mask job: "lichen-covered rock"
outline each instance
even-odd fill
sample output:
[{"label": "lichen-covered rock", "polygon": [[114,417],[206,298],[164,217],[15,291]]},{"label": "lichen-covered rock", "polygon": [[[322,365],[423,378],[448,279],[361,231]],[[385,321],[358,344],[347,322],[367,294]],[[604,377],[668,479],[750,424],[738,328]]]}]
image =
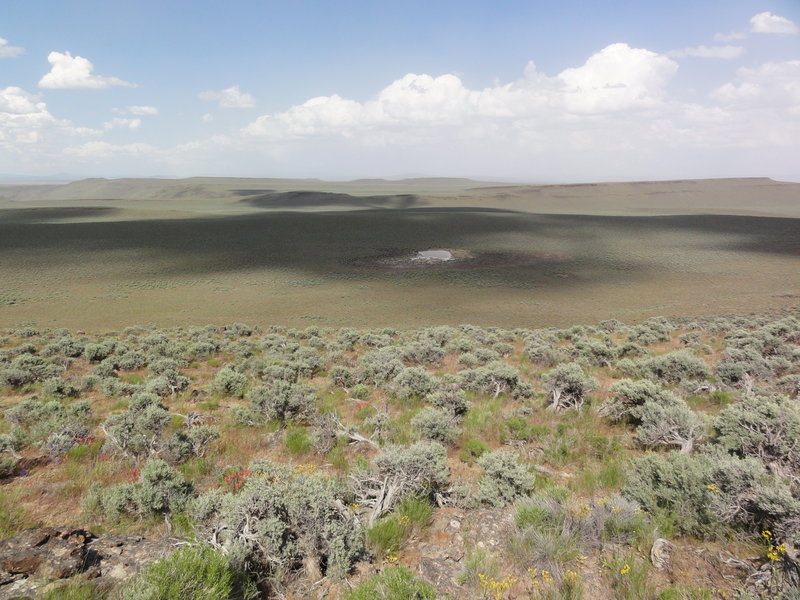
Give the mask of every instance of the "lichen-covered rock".
[{"label": "lichen-covered rock", "polygon": [[507,533],[511,520],[511,513],[506,509],[485,509],[473,511],[445,508],[436,512],[431,523],[421,532],[419,538],[411,538],[404,553],[402,564],[415,571],[424,579],[435,586],[438,593],[457,598],[467,597],[470,592],[458,581],[464,570],[464,561],[468,548],[483,547],[490,551],[499,547]]},{"label": "lichen-covered rock", "polygon": [[674,547],[668,540],[661,538],[657,538],[653,544],[650,554],[651,561],[655,568],[659,570],[664,570],[669,566],[671,553]]},{"label": "lichen-covered rock", "polygon": [[169,553],[180,540],[173,538],[148,539],[134,535],[119,535],[97,536],[83,529],[57,528],[38,528],[24,531],[17,536],[0,541],[0,600],[34,598],[51,582],[82,574],[95,580],[99,589],[107,589],[141,571],[145,565]]}]

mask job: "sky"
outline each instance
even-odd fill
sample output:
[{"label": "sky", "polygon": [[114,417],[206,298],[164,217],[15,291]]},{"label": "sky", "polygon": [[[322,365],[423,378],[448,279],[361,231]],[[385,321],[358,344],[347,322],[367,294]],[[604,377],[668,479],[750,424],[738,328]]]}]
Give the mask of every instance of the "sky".
[{"label": "sky", "polygon": [[0,15],[0,178],[28,178],[240,176],[347,179],[435,176],[543,183],[761,176],[800,182],[800,0],[612,0],[457,0],[370,0],[95,1],[3,0]]}]

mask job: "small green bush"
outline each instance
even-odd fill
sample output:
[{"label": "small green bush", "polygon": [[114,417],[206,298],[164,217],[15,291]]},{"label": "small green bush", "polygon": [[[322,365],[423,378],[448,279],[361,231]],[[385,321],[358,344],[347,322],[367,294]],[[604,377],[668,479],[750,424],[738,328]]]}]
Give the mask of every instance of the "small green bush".
[{"label": "small green bush", "polygon": [[141,574],[125,585],[122,594],[122,600],[250,600],[258,597],[258,591],[254,583],[234,568],[223,554],[208,545],[183,547],[148,566]]},{"label": "small green bush", "polygon": [[366,538],[369,545],[380,560],[397,552],[406,538],[408,533],[411,529],[409,521],[402,519],[398,514],[393,514],[377,520],[367,531]]},{"label": "small green bush", "polygon": [[473,463],[481,456],[490,450],[489,446],[479,439],[475,438],[470,438],[465,442],[459,456],[461,460],[469,464]]},{"label": "small green bush", "polygon": [[343,596],[343,600],[436,600],[437,596],[434,587],[424,581],[410,571],[402,567],[390,567],[380,574],[372,576],[357,586],[351,591]]},{"label": "small green bush", "polygon": [[284,443],[288,453],[295,455],[306,454],[312,449],[312,441],[307,428],[300,426],[288,426],[284,435]]}]

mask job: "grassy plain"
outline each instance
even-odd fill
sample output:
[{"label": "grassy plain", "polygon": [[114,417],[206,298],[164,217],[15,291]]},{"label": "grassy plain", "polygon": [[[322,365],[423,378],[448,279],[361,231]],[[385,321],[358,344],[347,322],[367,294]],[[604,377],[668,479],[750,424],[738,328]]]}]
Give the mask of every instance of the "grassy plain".
[{"label": "grassy plain", "polygon": [[[153,323],[163,326],[241,321],[259,325],[384,327],[409,327],[470,322],[485,326],[561,326],[610,318],[636,322],[654,315],[701,315],[768,310],[800,304],[800,185],[755,179],[542,186],[489,184],[453,179],[337,181],[197,178],[184,180],[92,180],[49,186],[0,186],[0,328],[27,323],[95,330],[135,323]],[[445,265],[399,267],[396,261],[430,247],[469,251],[474,259]]]}]

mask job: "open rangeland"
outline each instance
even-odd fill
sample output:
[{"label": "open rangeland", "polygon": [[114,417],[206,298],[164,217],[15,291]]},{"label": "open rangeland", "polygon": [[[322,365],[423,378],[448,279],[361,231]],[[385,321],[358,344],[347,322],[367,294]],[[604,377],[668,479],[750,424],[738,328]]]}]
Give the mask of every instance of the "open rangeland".
[{"label": "open rangeland", "polygon": [[[771,309],[796,305],[800,296],[800,185],[756,179],[547,186],[500,186],[460,180],[365,181],[344,183],[277,180],[200,179],[194,180],[90,180],[59,186],[0,186],[0,309],[0,326],[34,323],[96,330],[131,323],[184,324],[244,320],[256,324],[413,327],[425,325],[469,323],[510,327],[559,325],[613,318],[635,321],[656,315],[696,315]],[[436,264],[406,262],[407,258],[432,248],[458,252],[464,259]]]},{"label": "open rangeland", "polygon": [[211,599],[468,600],[633,600],[790,599],[800,584],[800,319],[800,185],[758,179],[552,186],[513,186],[454,180],[328,182],[273,180],[197,179],[193,180],[92,180],[57,186],[0,186],[0,569],[0,598],[138,600],[207,598]]}]

